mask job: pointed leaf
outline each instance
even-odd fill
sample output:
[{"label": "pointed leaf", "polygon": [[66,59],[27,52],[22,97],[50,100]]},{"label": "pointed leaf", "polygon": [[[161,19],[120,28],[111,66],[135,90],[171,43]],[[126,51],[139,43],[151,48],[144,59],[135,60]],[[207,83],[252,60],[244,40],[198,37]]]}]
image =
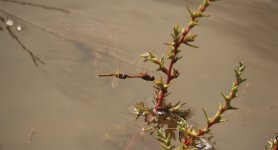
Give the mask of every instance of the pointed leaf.
[{"label": "pointed leaf", "polygon": [[203,4],[201,4],[205,7],[207,7],[209,4],[209,0],[204,0]]},{"label": "pointed leaf", "polygon": [[221,93],[222,97],[226,100],[224,101],[229,101],[229,97],[224,95],[221,91]]},{"label": "pointed leaf", "polygon": [[220,119],[220,122],[226,122],[228,120],[224,119]]},{"label": "pointed leaf", "polygon": [[240,79],[240,84],[246,81],[248,79]]},{"label": "pointed leaf", "polygon": [[238,92],[238,88],[240,88],[236,85],[232,87],[232,92],[237,93]]},{"label": "pointed leaf", "polygon": [[235,110],[239,108],[237,108],[232,106],[228,106],[228,108],[226,109],[231,110]]},{"label": "pointed leaf", "polygon": [[240,72],[236,69],[234,70],[237,81],[240,77]]},{"label": "pointed leaf", "polygon": [[192,11],[187,7],[187,9],[192,19],[193,18],[195,17]]},{"label": "pointed leaf", "polygon": [[188,43],[184,43],[184,44],[194,48],[199,48],[199,47]]},{"label": "pointed leaf", "polygon": [[150,55],[149,52],[146,52],[140,55],[142,57],[148,57]]},{"label": "pointed leaf", "polygon": [[208,123],[210,122],[210,118],[209,118],[207,113],[205,109],[203,107],[202,111],[203,110],[205,116]]}]

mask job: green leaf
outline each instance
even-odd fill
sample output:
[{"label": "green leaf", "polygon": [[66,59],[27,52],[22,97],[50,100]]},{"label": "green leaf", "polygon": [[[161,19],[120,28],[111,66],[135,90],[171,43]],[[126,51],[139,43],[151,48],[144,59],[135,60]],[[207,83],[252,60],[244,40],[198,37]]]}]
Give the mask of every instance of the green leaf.
[{"label": "green leaf", "polygon": [[237,93],[238,92],[238,88],[240,88],[236,85],[232,87],[232,92]]},{"label": "green leaf", "polygon": [[191,18],[195,18],[195,17],[192,11],[187,7],[187,9],[191,17]]},{"label": "green leaf", "polygon": [[140,56],[145,58],[146,57],[150,56],[149,55],[149,52],[146,52],[140,55]]},{"label": "green leaf", "polygon": [[225,101],[229,101],[230,100],[228,96],[225,96],[221,91],[221,94]]},{"label": "green leaf", "polygon": [[171,150],[172,149],[171,146],[167,146],[166,144],[162,143],[160,143],[163,149],[166,150]]},{"label": "green leaf", "polygon": [[210,123],[210,118],[209,118],[207,113],[205,109],[203,107],[202,111],[203,110],[205,116],[208,123]]},{"label": "green leaf", "polygon": [[248,79],[240,79],[240,84],[246,81]]},{"label": "green leaf", "polygon": [[168,59],[173,59],[175,55],[173,52],[169,52],[167,56]]},{"label": "green leaf", "polygon": [[239,108],[234,107],[229,105],[227,109],[230,110],[235,110]]},{"label": "green leaf", "polygon": [[198,20],[196,18],[195,20],[191,20],[189,23],[189,28],[193,28],[195,26],[200,24]]},{"label": "green leaf", "polygon": [[168,146],[170,146],[172,137],[171,134],[168,134],[167,139],[166,137],[165,144]]},{"label": "green leaf", "polygon": [[182,29],[181,28],[179,25],[176,25],[173,29],[174,33],[172,34],[171,34],[173,38],[174,43],[177,43],[179,41]]},{"label": "green leaf", "polygon": [[185,42],[191,42],[195,41],[195,37],[196,39],[197,35],[191,33],[185,38]]},{"label": "green leaf", "polygon": [[240,79],[240,72],[236,69],[234,70],[235,74],[237,80]]},{"label": "green leaf", "polygon": [[172,76],[172,78],[177,78],[180,74],[180,72],[174,68]]},{"label": "green leaf", "polygon": [[204,0],[203,4],[201,4],[205,7],[209,6],[209,0]]},{"label": "green leaf", "polygon": [[224,119],[222,119],[221,117],[220,122],[226,122],[228,120]]},{"label": "green leaf", "polygon": [[182,58],[184,57],[182,56],[179,57],[177,54],[176,57],[174,59],[173,63],[175,63]]},{"label": "green leaf", "polygon": [[176,36],[180,35],[181,29],[182,28],[178,25],[177,25],[173,28],[174,32],[175,37]]},{"label": "green leaf", "polygon": [[239,64],[239,66],[244,66],[244,62],[242,61],[240,61]]},{"label": "green leaf", "polygon": [[205,14],[202,12],[197,12],[193,14],[195,15],[194,16],[199,18],[202,17],[209,17],[210,15]]},{"label": "green leaf", "polygon": [[163,78],[162,77],[158,80],[154,80],[154,83],[159,87],[163,87]]},{"label": "green leaf", "polygon": [[240,72],[243,72],[245,70],[246,66],[242,65],[244,66],[240,66],[239,68]]},{"label": "green leaf", "polygon": [[199,47],[188,43],[184,43],[184,44],[194,48],[199,48]]}]

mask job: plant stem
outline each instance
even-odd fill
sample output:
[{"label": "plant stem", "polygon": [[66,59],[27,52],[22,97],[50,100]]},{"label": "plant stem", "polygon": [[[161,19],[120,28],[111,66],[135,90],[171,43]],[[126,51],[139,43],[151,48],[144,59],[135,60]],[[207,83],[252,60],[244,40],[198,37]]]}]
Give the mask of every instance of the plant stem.
[{"label": "plant stem", "polygon": [[[174,51],[174,57],[176,57],[177,53],[177,51],[180,46],[184,40],[185,36],[187,35],[190,30],[191,29],[187,27],[187,29],[182,33],[182,37],[180,38],[179,42],[175,44]],[[167,85],[171,82],[172,78],[171,79],[172,75],[172,71],[174,63],[174,59],[171,59],[171,61],[168,69],[167,78],[166,85]],[[162,108],[162,102],[166,93],[168,92],[166,91],[160,90],[160,94],[157,105],[156,106],[156,110],[160,108]]]},{"label": "plant stem", "polygon": [[223,119],[223,115],[227,110],[238,109],[236,108],[231,106],[231,101],[238,96],[237,95],[237,94],[240,84],[247,80],[241,78],[241,74],[243,73],[245,66],[243,63],[244,62],[240,62],[236,69],[235,68],[236,79],[233,83],[232,89],[229,94],[230,95],[226,96],[222,93],[222,95],[225,100],[225,105],[219,105],[219,109],[218,110],[213,117],[214,118],[209,118],[204,110],[205,115],[207,120],[207,124],[204,128],[200,129],[199,130],[195,137],[191,137],[187,139],[185,139],[184,144],[187,146],[191,145],[195,138],[198,137],[202,136],[207,133],[209,132],[211,127],[216,124],[224,121]]},{"label": "plant stem", "polygon": [[[186,35],[187,35],[194,26],[191,26],[190,23],[188,25],[182,33],[182,35],[177,43],[174,44],[174,57],[172,58],[175,58],[177,54],[178,48],[184,43]],[[156,107],[155,106],[155,111],[157,111],[159,109],[163,108],[163,102],[165,95],[167,92],[168,91],[160,90],[159,93],[158,101]],[[172,72],[173,66],[175,62],[175,59],[171,59],[171,61],[168,69],[166,85],[168,85],[171,81],[173,79],[172,76]],[[213,0],[204,0],[203,4],[200,5],[197,11],[197,13],[203,13],[209,5],[209,3]],[[194,22],[196,20],[196,16],[192,15],[191,16],[191,21],[189,22]]]}]

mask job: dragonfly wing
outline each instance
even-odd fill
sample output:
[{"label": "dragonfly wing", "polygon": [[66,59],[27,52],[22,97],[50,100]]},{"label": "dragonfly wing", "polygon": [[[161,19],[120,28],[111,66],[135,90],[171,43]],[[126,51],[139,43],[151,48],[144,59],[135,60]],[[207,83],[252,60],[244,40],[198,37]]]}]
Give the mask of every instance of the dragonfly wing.
[{"label": "dragonfly wing", "polygon": [[149,64],[151,63],[147,62],[144,64],[144,66],[143,70],[144,68],[143,73],[147,73],[149,70]]},{"label": "dragonfly wing", "polygon": [[118,87],[119,78],[115,77],[114,76],[111,84],[112,88],[114,88]]},{"label": "dragonfly wing", "polygon": [[139,60],[138,62],[137,60],[136,67],[136,71],[137,73],[142,72],[144,64],[144,61],[143,60]]}]

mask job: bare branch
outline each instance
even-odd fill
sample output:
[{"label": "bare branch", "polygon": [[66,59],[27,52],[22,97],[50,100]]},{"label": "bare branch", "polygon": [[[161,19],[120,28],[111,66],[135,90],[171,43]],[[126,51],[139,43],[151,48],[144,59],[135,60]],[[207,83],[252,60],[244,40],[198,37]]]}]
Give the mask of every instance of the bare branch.
[{"label": "bare branch", "polygon": [[37,7],[49,10],[59,11],[64,13],[68,13],[66,14],[70,13],[70,11],[65,9],[56,7],[48,6],[40,4],[38,4],[30,2],[25,2],[14,0],[0,0],[2,1],[12,3],[23,5],[29,5],[27,6]]},{"label": "bare branch", "polygon": [[32,59],[34,64],[37,66],[38,66],[38,63],[45,64],[43,61],[30,50],[24,45],[18,37],[12,30],[9,26],[6,26],[6,28],[8,32],[11,36],[11,37],[17,41],[17,42],[22,48],[24,50],[29,54]]}]

